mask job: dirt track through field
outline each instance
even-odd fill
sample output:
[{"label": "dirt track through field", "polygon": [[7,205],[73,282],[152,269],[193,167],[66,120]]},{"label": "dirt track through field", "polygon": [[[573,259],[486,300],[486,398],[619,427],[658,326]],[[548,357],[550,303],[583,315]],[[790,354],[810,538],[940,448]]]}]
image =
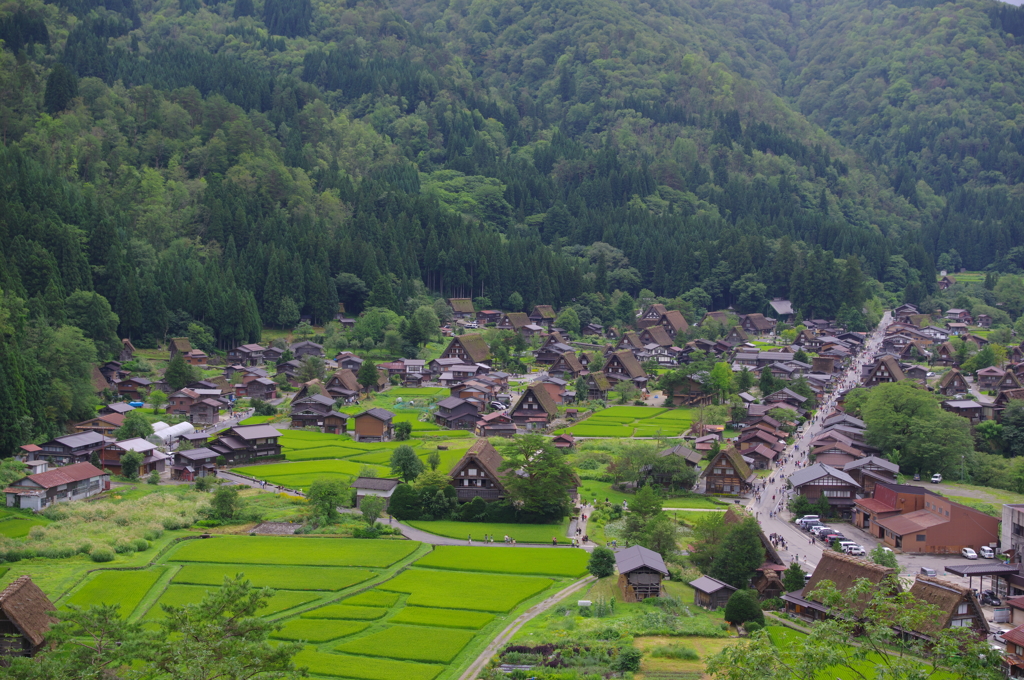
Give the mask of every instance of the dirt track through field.
[{"label": "dirt track through field", "polygon": [[511,623],[493,640],[489,644],[464,673],[460,676],[460,680],[475,680],[480,672],[499,648],[506,644],[519,629],[528,621],[547,610],[569,595],[596,581],[595,577],[589,576],[574,583],[561,591],[528,609]]}]

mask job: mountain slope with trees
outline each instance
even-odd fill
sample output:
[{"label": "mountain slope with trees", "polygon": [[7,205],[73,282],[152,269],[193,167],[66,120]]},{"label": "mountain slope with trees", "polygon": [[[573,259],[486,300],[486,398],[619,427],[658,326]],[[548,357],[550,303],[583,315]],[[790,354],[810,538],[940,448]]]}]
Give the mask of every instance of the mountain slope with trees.
[{"label": "mountain slope with trees", "polygon": [[[4,295],[0,363],[5,431],[43,437],[82,409],[90,357],[108,359],[122,336],[145,348],[199,326],[220,348],[259,340],[263,326],[292,327],[303,314],[323,324],[343,301],[350,315],[375,307],[394,329],[437,295],[479,297],[506,309],[576,302],[583,322],[625,322],[642,290],[669,299],[694,322],[709,308],[764,311],[771,297],[789,297],[805,317],[836,317],[862,327],[864,303],[919,302],[934,291],[936,261],[1008,270],[1023,268],[1018,183],[1020,14],[988,1],[902,7],[859,0],[852,5],[746,0],[714,4],[659,1],[366,2],[329,0],[27,0],[0,7],[0,288]],[[29,350],[37,338],[53,336],[57,352]]]}]

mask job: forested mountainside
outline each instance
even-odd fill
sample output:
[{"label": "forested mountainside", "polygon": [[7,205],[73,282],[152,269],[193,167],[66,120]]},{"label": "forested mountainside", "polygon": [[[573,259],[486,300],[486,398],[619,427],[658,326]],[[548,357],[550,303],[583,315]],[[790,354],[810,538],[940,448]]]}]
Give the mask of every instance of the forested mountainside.
[{"label": "forested mountainside", "polygon": [[344,302],[349,314],[377,305],[406,316],[429,295],[485,296],[500,307],[581,300],[605,324],[613,320],[611,293],[649,290],[690,313],[732,305],[739,311],[761,311],[772,296],[789,297],[805,317],[838,316],[856,327],[864,298],[919,302],[935,289],[935,266],[1024,268],[1021,172],[1024,14],[995,2],[926,3],[654,0],[437,1],[433,0],[26,0],[0,5],[0,289],[5,292],[0,317],[0,408],[9,438],[41,433],[85,412],[90,390],[81,380],[93,357],[107,357],[121,336],[148,347],[199,321],[222,347],[259,339],[263,325],[292,326],[303,313],[322,323]]}]

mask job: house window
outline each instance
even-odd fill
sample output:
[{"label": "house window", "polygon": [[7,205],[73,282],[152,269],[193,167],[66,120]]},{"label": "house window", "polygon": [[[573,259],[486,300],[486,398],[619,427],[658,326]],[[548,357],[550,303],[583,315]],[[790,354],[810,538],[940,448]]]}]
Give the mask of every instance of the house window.
[{"label": "house window", "polygon": [[957,611],[957,615],[966,615],[968,612],[969,606],[967,603],[963,603],[958,606]]},{"label": "house window", "polygon": [[476,476],[477,474],[477,469],[475,468],[469,468],[467,473],[471,476]]},{"label": "house window", "polygon": [[963,619],[953,619],[951,622],[951,628],[968,628],[972,627],[973,619],[969,618]]},{"label": "house window", "polygon": [[919,534],[915,536],[917,542],[923,542],[926,540],[926,536],[922,534]]}]

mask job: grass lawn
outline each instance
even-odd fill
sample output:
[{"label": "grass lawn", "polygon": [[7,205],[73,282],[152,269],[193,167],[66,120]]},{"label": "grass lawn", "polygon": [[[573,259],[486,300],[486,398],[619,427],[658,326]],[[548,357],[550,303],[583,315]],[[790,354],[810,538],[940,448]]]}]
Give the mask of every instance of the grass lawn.
[{"label": "grass lawn", "polygon": [[343,643],[334,648],[338,651],[373,656],[380,656],[408,660],[427,662],[450,662],[461,649],[474,637],[475,633],[463,630],[403,625],[396,625]]},{"label": "grass lawn", "polygon": [[448,521],[409,521],[409,525],[427,532],[456,539],[467,539],[471,535],[479,541],[483,540],[484,534],[493,535],[495,541],[501,541],[506,534],[516,540],[517,544],[530,543],[550,543],[553,537],[561,544],[571,544],[571,539],[567,536],[568,526],[568,519],[559,524],[510,524]]},{"label": "grass lawn", "polygon": [[173,561],[279,565],[386,567],[408,556],[421,545],[416,541],[371,541],[356,539],[305,538],[261,536],[219,536],[211,539],[187,541],[175,550],[170,556]]},{"label": "grass lawn", "polygon": [[[714,512],[688,511],[682,510],[684,511],[668,511],[668,513],[672,518],[688,524],[692,525],[699,519],[708,515],[717,514]],[[724,507],[721,512],[724,513]]]},{"label": "grass lawn", "polygon": [[[945,481],[939,486],[948,488],[957,492],[955,496],[976,501],[987,502],[997,504],[1013,504],[1024,503],[1024,495],[1015,493],[1011,491],[990,487],[965,484],[955,482]],[[950,498],[955,498],[943,489],[939,489],[939,493]]]},{"label": "grass lawn", "polygon": [[[144,619],[151,620],[164,618],[165,614],[160,605],[179,606],[199,603],[212,588],[208,586],[176,585],[172,583],[164,592],[157,601],[147,612]],[[269,616],[317,600],[321,595],[317,593],[296,591],[279,590],[268,600],[268,606],[258,611],[261,616]]]},{"label": "grass lawn", "polygon": [[344,604],[332,604],[302,614],[300,618],[324,619],[376,620],[388,614],[388,608],[359,606]]},{"label": "grass lawn", "polygon": [[477,611],[508,612],[520,602],[543,591],[552,585],[553,581],[544,577],[482,574],[467,572],[460,573],[456,579],[448,572],[423,569],[408,569],[378,587],[383,590],[409,593],[407,604],[428,607],[466,609]]},{"label": "grass lawn", "polygon": [[338,591],[372,578],[376,573],[367,569],[346,568],[342,567],[272,566],[245,564],[186,564],[173,578],[173,583],[217,586],[221,585],[225,577],[233,577],[242,572],[255,586],[278,589]]},{"label": "grass lawn", "polygon": [[396,388],[388,389],[384,394],[396,397],[430,397],[449,394],[449,388]]},{"label": "grass lawn", "polygon": [[[615,490],[610,483],[593,480],[583,480],[578,490],[582,499],[592,502],[595,497],[602,502],[607,498],[609,502],[620,505],[624,501],[630,504],[636,495]],[[709,498],[698,496],[690,496],[688,497],[671,497],[663,499],[663,505],[667,508],[696,509],[725,509],[726,506],[712,502]]]},{"label": "grass lawn", "polygon": [[441,665],[425,664],[328,653],[322,652],[313,647],[306,647],[292,659],[297,667],[307,667],[315,675],[323,675],[350,678],[357,680],[432,680],[446,668]]},{"label": "grass lawn", "polygon": [[390,619],[391,622],[430,626],[436,626],[454,628],[479,629],[491,622],[494,618],[493,614],[460,610],[419,607],[405,607]]},{"label": "grass lawn", "polygon": [[544,548],[525,548],[512,551],[502,547],[437,546],[432,551],[415,562],[416,566],[450,570],[571,577],[580,577],[586,573],[586,566],[589,554],[582,550],[552,550]]},{"label": "grass lawn", "polygon": [[361,632],[367,628],[369,624],[349,621],[327,620],[293,619],[285,624],[281,630],[274,633],[270,636],[278,639],[319,643],[330,641]]},{"label": "grass lawn", "polygon": [[164,568],[136,571],[100,571],[61,604],[74,605],[85,608],[93,605],[116,604],[120,605],[120,615],[124,618],[129,617],[164,573]]},{"label": "grass lawn", "polygon": [[269,422],[275,418],[275,416],[252,416],[239,422],[239,425],[248,425],[261,424]]}]

